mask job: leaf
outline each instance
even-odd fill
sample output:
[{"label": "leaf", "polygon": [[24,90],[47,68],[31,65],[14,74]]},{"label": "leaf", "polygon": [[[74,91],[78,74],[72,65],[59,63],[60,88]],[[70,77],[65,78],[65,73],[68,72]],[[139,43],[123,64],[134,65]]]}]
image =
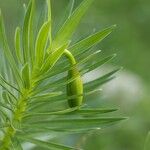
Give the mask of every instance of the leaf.
[{"label": "leaf", "polygon": [[21,145],[19,140],[17,139],[19,138],[14,138],[12,143],[13,143],[14,150],[23,150],[22,146]]},{"label": "leaf", "polygon": [[54,115],[62,115],[70,113],[78,109],[79,109],[79,107],[75,107],[73,108],[72,108],[61,110],[51,112],[47,112],[33,113],[26,113],[24,117],[26,119],[30,118],[28,117],[41,116],[45,116],[49,115],[47,116]]},{"label": "leaf", "polygon": [[51,0],[47,0],[48,10],[48,19],[50,22],[49,34],[49,38],[50,46],[52,43],[52,33],[51,29],[52,25],[51,24],[52,20],[51,13]]},{"label": "leaf", "polygon": [[0,86],[4,88],[15,100],[17,100],[16,96],[3,84],[5,83],[0,83]]},{"label": "leaf", "polygon": [[47,99],[54,97],[59,96],[63,93],[60,91],[58,92],[52,92],[38,95],[31,97],[31,101],[33,99],[39,98],[37,99],[42,99],[49,98]]},{"label": "leaf", "polygon": [[[39,119],[39,121],[42,120],[44,120],[44,118],[47,119],[49,119],[50,116],[55,115],[55,116],[60,115],[63,117],[68,117],[68,116],[72,118],[75,117],[89,117],[98,115],[111,112],[118,110],[116,109],[106,109],[102,108],[104,109],[97,108],[93,109],[95,108],[85,108],[85,109],[77,107],[73,107],[75,108],[71,108],[62,110],[55,111],[45,112],[36,113],[32,112],[30,113],[26,113],[24,117],[23,116],[24,122],[27,122],[28,120],[34,118],[35,120],[37,116]],[[41,117],[42,115],[42,118],[40,119],[39,117]]]},{"label": "leaf", "polygon": [[17,82],[19,87],[21,87],[22,83],[21,77],[19,71],[17,67],[17,65],[11,52],[9,48],[7,40],[5,31],[4,26],[3,20],[1,12],[1,9],[0,12],[0,42],[3,42],[1,43],[3,48],[2,49],[6,57],[8,62],[9,62],[9,66],[10,65],[13,72],[15,78]]},{"label": "leaf", "polygon": [[4,103],[0,102],[0,106],[7,109],[8,111],[9,109],[12,113],[14,111]]},{"label": "leaf", "polygon": [[[1,118],[0,119],[3,119],[4,123],[7,119],[8,120],[10,121],[10,119],[8,115],[5,110],[1,109],[0,110],[0,116]],[[3,128],[7,127],[6,122],[5,125],[2,126],[2,128],[5,127]],[[9,111],[9,108],[8,109]]]},{"label": "leaf", "polygon": [[23,50],[24,62],[25,64],[28,60],[29,56],[29,30],[28,32],[29,28],[29,24],[30,16],[32,5],[32,1],[30,1],[28,5],[28,7],[25,15],[23,27],[22,39],[23,43]]},{"label": "leaf", "polygon": [[59,46],[65,43],[69,40],[70,40],[71,37],[80,21],[83,16],[86,12],[89,7],[93,1],[94,0],[84,0],[80,5],[73,13],[66,21],[62,27],[58,32],[56,35],[56,37],[54,39],[52,46],[52,50],[58,49]]},{"label": "leaf", "polygon": [[0,84],[1,82],[2,81],[9,86],[18,92],[21,93],[20,90],[15,87],[9,83],[8,84],[8,80],[7,82],[0,74]]},{"label": "leaf", "polygon": [[96,63],[88,65],[90,64],[87,63],[81,70],[82,74],[84,74],[94,70],[95,69],[96,69],[101,66],[103,65],[114,58],[115,56],[116,58],[116,54],[112,54],[114,55],[111,55],[107,57],[102,59],[103,60],[98,60]]},{"label": "leaf", "polygon": [[88,37],[82,40],[68,48],[73,54],[74,52],[76,56],[77,55],[84,52],[88,49],[97,44],[101,41],[113,31],[116,26],[117,25],[114,25],[110,27],[96,33],[92,35],[91,35]]},{"label": "leaf", "polygon": [[91,89],[94,89],[99,86],[108,81],[110,80],[108,79],[112,79],[112,75],[119,71],[119,70],[123,68],[119,68],[119,69],[114,70],[108,73],[97,79],[93,81],[91,81],[85,84],[84,86],[84,90],[87,91]]},{"label": "leaf", "polygon": [[41,72],[41,74],[51,69],[59,59],[61,57],[68,45],[68,43],[62,46],[57,50],[56,49],[53,53],[49,54],[48,58],[47,59],[42,67]]},{"label": "leaf", "polygon": [[46,126],[50,129],[87,129],[85,128],[95,129],[100,128],[104,126],[112,124],[112,123],[120,121],[126,119],[126,118],[107,117],[100,117],[96,118],[98,117],[86,118],[65,118],[59,117],[61,118],[51,119],[53,120],[39,121],[31,121],[32,127],[28,124],[24,124],[23,127],[27,128],[27,127],[34,128],[38,128],[36,129]]},{"label": "leaf", "polygon": [[17,55],[18,62],[23,63],[23,61],[21,49],[21,29],[18,27],[17,26],[15,33],[15,42],[14,40],[15,44],[15,51],[16,49],[15,53],[16,51],[16,57]]},{"label": "leaf", "polygon": [[40,147],[47,148],[50,150],[74,150],[76,149],[68,146],[67,146],[54,143],[50,142],[47,142],[36,139],[30,138],[26,136],[20,136],[20,138],[31,143],[35,144]]},{"label": "leaf", "polygon": [[36,63],[38,68],[40,68],[43,62],[43,61],[45,54],[45,48],[46,48],[49,35],[50,25],[50,21],[49,21],[45,23],[44,23],[39,32],[37,37],[36,44],[36,48],[35,46],[36,52]]},{"label": "leaf", "polygon": [[34,15],[35,9],[35,0],[31,0],[32,5],[31,8],[29,19],[28,28],[28,36],[29,48],[28,46],[29,52],[29,56],[27,57],[31,58],[29,60],[31,64],[31,65],[35,65],[33,64],[34,62],[35,53],[34,48],[34,27],[35,29],[34,22],[34,18],[37,16]]},{"label": "leaf", "polygon": [[118,110],[116,109],[112,109],[108,108],[110,109],[102,108],[94,108],[96,109],[90,108],[85,108],[83,109],[79,109],[79,110],[75,112],[75,114],[79,114],[82,115],[80,114],[85,115],[90,115],[88,116],[93,115],[100,114],[112,112]]},{"label": "leaf", "polygon": [[2,93],[2,97],[4,101],[5,104],[8,104],[12,106],[12,108],[14,104],[15,106],[15,103],[13,99],[11,98],[6,90],[5,89]]},{"label": "leaf", "polygon": [[27,64],[29,63],[25,64],[22,70],[22,80],[23,78],[25,88],[28,89],[30,88],[30,77],[29,64]]},{"label": "leaf", "polygon": [[70,0],[64,11],[63,11],[61,16],[59,17],[59,21],[57,26],[56,31],[60,29],[62,27],[60,26],[64,26],[63,25],[67,19],[71,16],[73,9],[75,1],[76,0]]}]

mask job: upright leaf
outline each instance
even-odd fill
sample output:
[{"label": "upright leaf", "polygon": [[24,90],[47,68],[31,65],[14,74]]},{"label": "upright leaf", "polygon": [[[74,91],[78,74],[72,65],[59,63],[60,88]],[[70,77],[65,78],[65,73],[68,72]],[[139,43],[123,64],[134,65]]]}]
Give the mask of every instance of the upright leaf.
[{"label": "upright leaf", "polygon": [[23,48],[24,62],[25,63],[28,61],[29,57],[29,31],[28,33],[29,29],[29,23],[31,10],[32,6],[32,2],[30,1],[28,6],[26,14],[24,19],[23,30],[22,38],[23,44]]},{"label": "upright leaf", "polygon": [[39,32],[37,37],[35,51],[36,49],[36,61],[37,67],[41,67],[41,65],[42,65],[45,53],[45,48],[46,48],[49,35],[50,25],[50,21],[49,21],[45,23],[44,23]]},{"label": "upright leaf", "polygon": [[29,68],[29,64],[27,64],[29,63],[25,64],[22,70],[22,80],[23,78],[25,88],[28,89],[30,88],[30,75]]},{"label": "upright leaf", "polygon": [[75,30],[84,14],[85,14],[91,4],[94,0],[84,0],[80,5],[73,13],[66,21],[62,27],[61,29],[60,27],[60,29],[56,35],[56,37],[54,39],[52,46],[52,50],[54,50],[58,48],[59,46],[63,44],[70,39]]},{"label": "upright leaf", "polygon": [[7,40],[4,26],[3,20],[2,16],[1,11],[0,9],[0,44],[2,45],[2,49],[12,70],[15,78],[17,82],[19,87],[21,87],[22,83],[21,77],[19,71],[17,67],[17,65],[11,52],[9,48]]},{"label": "upright leaf", "polygon": [[[47,0],[48,12],[48,19],[51,23],[52,22],[51,11],[51,0]],[[51,46],[52,40],[51,29],[51,25],[50,23],[49,36],[49,40]]]},{"label": "upright leaf", "polygon": [[33,64],[35,54],[34,47],[34,26],[35,28],[34,23],[34,19],[35,15],[34,17],[35,7],[35,0],[30,0],[32,1],[32,5],[30,15],[28,29],[28,34],[29,48],[29,52],[30,62],[32,66]]},{"label": "upright leaf", "polygon": [[16,49],[15,53],[16,51],[16,56],[18,60],[19,63],[23,63],[22,53],[21,48],[21,40],[20,42],[21,38],[21,29],[18,27],[17,26],[15,33],[15,40],[14,38],[15,42],[14,40],[15,44],[15,51]]},{"label": "upright leaf", "polygon": [[56,33],[70,16],[71,16],[73,9],[75,1],[76,0],[70,0],[68,4],[62,14],[59,18],[60,18],[58,23],[59,24],[55,26],[57,26],[56,29]]}]

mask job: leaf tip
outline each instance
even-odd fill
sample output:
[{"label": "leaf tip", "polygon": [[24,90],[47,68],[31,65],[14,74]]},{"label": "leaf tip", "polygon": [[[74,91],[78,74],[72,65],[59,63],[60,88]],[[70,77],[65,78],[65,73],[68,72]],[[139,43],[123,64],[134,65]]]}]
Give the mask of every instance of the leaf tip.
[{"label": "leaf tip", "polygon": [[115,24],[111,26],[113,27],[112,28],[114,29],[118,26]]}]

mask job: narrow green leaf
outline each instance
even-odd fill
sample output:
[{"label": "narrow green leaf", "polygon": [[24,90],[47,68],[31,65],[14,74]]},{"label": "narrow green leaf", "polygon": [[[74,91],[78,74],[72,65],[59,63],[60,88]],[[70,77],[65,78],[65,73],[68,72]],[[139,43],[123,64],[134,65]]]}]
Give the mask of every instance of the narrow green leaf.
[{"label": "narrow green leaf", "polygon": [[[1,116],[0,120],[1,118],[5,123],[6,120],[10,120],[10,119],[8,115],[5,110],[1,109],[0,110],[0,118]],[[7,127],[7,125],[5,124],[3,125],[1,126],[3,127]]]},{"label": "narrow green leaf", "polygon": [[4,101],[5,104],[9,104],[10,103],[7,92],[6,91],[5,89],[2,93],[2,97]]},{"label": "narrow green leaf", "polygon": [[2,97],[4,101],[5,104],[11,104],[10,100],[8,96],[8,93],[4,90],[2,93]]},{"label": "narrow green leaf", "polygon": [[112,79],[112,75],[113,75],[121,69],[123,68],[119,68],[119,69],[114,70],[108,73],[97,79],[93,81],[91,81],[85,84],[84,87],[85,91],[87,91],[91,89],[94,89],[101,85],[107,81],[109,81],[109,79]]},{"label": "narrow green leaf", "polygon": [[16,96],[6,87],[4,83],[0,83],[0,86],[4,89],[16,100],[17,100]]},{"label": "narrow green leaf", "polygon": [[15,51],[16,49],[15,53],[16,51],[16,56],[18,60],[19,63],[23,63],[22,53],[21,48],[21,40],[20,42],[21,38],[21,29],[18,27],[17,26],[15,33],[15,42],[14,40],[15,44]]},{"label": "narrow green leaf", "polygon": [[28,61],[29,57],[29,24],[30,16],[32,5],[32,1],[30,1],[28,5],[28,7],[25,15],[23,27],[22,42],[23,40],[23,48],[24,62],[25,63]]},{"label": "narrow green leaf", "polygon": [[[126,118],[107,117],[100,117],[96,118],[98,117],[86,118],[64,118],[60,117],[60,118],[50,120],[42,121],[33,121],[29,122],[32,123],[32,128],[40,128],[46,126],[50,129],[82,129],[89,128],[93,129],[100,128],[104,126],[104,127],[113,123],[126,119]],[[23,127],[30,127],[30,124],[24,124]]]},{"label": "narrow green leaf", "polygon": [[68,4],[67,9],[66,7],[66,11],[64,17],[65,18],[67,19],[64,19],[64,21],[68,19],[67,18],[71,17],[73,11],[75,0],[71,0]]},{"label": "narrow green leaf", "polygon": [[25,64],[22,70],[22,80],[23,78],[25,88],[28,89],[30,88],[30,77],[29,64],[27,64],[29,63]]},{"label": "narrow green leaf", "polygon": [[59,46],[65,43],[69,40],[70,40],[71,37],[79,23],[81,19],[86,12],[89,7],[93,1],[94,0],[84,0],[80,5],[73,13],[66,21],[62,27],[58,32],[56,35],[56,37],[54,39],[52,46],[52,50],[58,49]]},{"label": "narrow green leaf", "polygon": [[50,25],[50,21],[49,21],[45,23],[44,23],[39,32],[37,37],[36,44],[36,48],[35,46],[36,52],[36,63],[38,68],[41,67],[42,63],[43,65],[43,61],[45,54],[45,48],[46,48],[49,35]]},{"label": "narrow green leaf", "polygon": [[73,118],[73,117],[77,117],[77,115],[81,117],[93,116],[102,114],[112,112],[118,110],[116,109],[102,109],[94,108],[96,109],[92,108],[82,109],[82,108],[80,109],[79,107],[76,107],[72,108],[61,110],[50,112],[43,112],[37,113],[39,112],[35,113],[34,112],[28,113],[27,112],[23,118],[26,123],[27,119],[30,119],[42,116],[42,117],[40,120],[39,118],[39,122],[42,118],[43,121],[44,118],[48,119],[51,115],[60,115],[64,117],[64,116],[67,117],[69,116]]},{"label": "narrow green leaf", "polygon": [[74,113],[77,113],[75,114],[86,115],[90,115],[88,116],[92,115],[99,114],[107,113],[119,110],[117,109],[113,109],[99,108],[94,108],[96,109],[90,108],[86,108],[84,109],[80,109]]},{"label": "narrow green leaf", "polygon": [[34,144],[40,147],[47,148],[50,150],[76,150],[76,148],[69,147],[64,145],[57,144],[55,143],[42,141],[37,139],[33,139],[26,136],[20,136],[20,138],[24,140]]},{"label": "narrow green leaf", "polygon": [[55,30],[58,31],[63,25],[67,19],[71,16],[73,9],[75,1],[76,0],[70,0],[68,4],[64,10],[62,14],[59,18],[60,18],[57,26]]},{"label": "narrow green leaf", "polygon": [[113,31],[116,26],[117,25],[114,25],[110,27],[96,33],[92,35],[91,35],[88,37],[75,44],[68,48],[71,52],[75,53],[75,55],[77,55],[82,52],[82,53],[88,49],[95,45],[101,41]]},{"label": "narrow green leaf", "polygon": [[39,94],[35,96],[33,96],[31,97],[31,101],[30,102],[33,100],[37,101],[37,99],[40,99],[40,101],[43,101],[43,99],[49,99],[53,97],[60,96],[61,96],[62,92],[60,91],[58,92],[52,92],[43,94]]},{"label": "narrow green leaf", "polygon": [[57,50],[56,49],[53,53],[49,54],[49,55],[43,66],[42,65],[41,73],[45,72],[52,68],[62,55],[67,47],[68,47],[68,43],[62,46]]},{"label": "narrow green leaf", "polygon": [[8,84],[8,80],[7,82],[0,74],[0,84],[1,82],[2,81],[9,86],[18,92],[21,93],[20,90],[15,87],[9,83]]},{"label": "narrow green leaf", "polygon": [[4,103],[9,104],[11,106],[12,106],[13,109],[16,105],[16,101],[14,101],[14,97],[11,97],[11,96],[5,89],[2,93],[2,97],[4,101]]},{"label": "narrow green leaf", "polygon": [[9,109],[12,113],[14,111],[8,106],[4,103],[2,102],[0,102],[0,106],[7,109],[8,111]]},{"label": "narrow green leaf", "polygon": [[35,25],[34,27],[34,22],[35,14],[34,16],[35,10],[35,0],[31,0],[32,4],[30,14],[28,26],[28,36],[29,48],[29,52],[30,60],[29,60],[32,66],[34,62],[33,63],[35,55],[34,46],[34,32],[35,28],[34,30]]},{"label": "narrow green leaf", "polygon": [[47,127],[42,127],[44,128],[36,129],[30,129],[26,131],[24,129],[24,134],[19,134],[19,136],[24,136],[25,134],[32,138],[36,137],[42,134],[48,134],[48,132],[51,136],[49,140],[54,139],[56,136],[56,138],[61,136],[80,133],[85,133],[96,130],[100,130],[100,128],[96,129],[87,128],[85,129],[50,129]]},{"label": "narrow green leaf", "polygon": [[43,116],[45,116],[49,115],[47,116],[54,115],[62,115],[70,113],[78,109],[79,109],[79,107],[75,107],[73,108],[72,108],[61,110],[51,112],[47,112],[33,113],[26,113],[24,117],[26,119],[28,119],[28,117]]},{"label": "narrow green leaf", "polygon": [[94,70],[95,69],[96,69],[101,66],[103,65],[114,58],[115,56],[116,58],[116,54],[112,54],[114,55],[111,55],[101,60],[99,60],[95,63],[90,65],[90,64],[87,63],[80,71],[84,73],[81,73],[81,74],[85,73],[84,74]]},{"label": "narrow green leaf", "polygon": [[12,70],[15,78],[19,87],[21,87],[22,83],[21,77],[19,71],[17,67],[17,65],[11,52],[9,48],[6,36],[4,25],[2,16],[1,11],[0,9],[0,44],[1,44],[3,48],[2,49]]},{"label": "narrow green leaf", "polygon": [[51,13],[51,0],[47,0],[48,12],[48,19],[50,22],[49,35],[49,37],[50,47],[52,43],[52,37],[51,24],[52,20]]}]

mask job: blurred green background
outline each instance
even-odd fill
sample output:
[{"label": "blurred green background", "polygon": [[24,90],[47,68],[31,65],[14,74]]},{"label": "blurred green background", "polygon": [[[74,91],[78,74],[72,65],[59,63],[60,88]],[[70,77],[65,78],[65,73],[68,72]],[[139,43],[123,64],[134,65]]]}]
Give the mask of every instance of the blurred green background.
[{"label": "blurred green background", "polygon": [[[102,55],[106,55],[116,53],[118,58],[102,68],[102,70],[97,70],[94,74],[101,74],[103,71],[108,70],[117,66],[123,66],[124,69],[118,74],[116,79],[103,87],[103,91],[101,95],[95,95],[95,98],[99,100],[102,106],[113,106],[119,108],[119,113],[125,116],[129,116],[129,119],[119,124],[106,129],[74,137],[76,139],[74,144],[86,150],[143,150],[145,139],[150,128],[150,64],[150,0],[95,0],[93,4],[86,15],[82,20],[80,25],[74,37],[74,41],[84,37],[98,30],[117,23],[117,29],[107,38],[97,46],[94,49],[102,49]],[[20,24],[23,18],[23,3],[28,1],[22,0],[0,0],[0,6],[4,15],[7,29],[7,33],[12,42],[15,28],[19,23]],[[59,19],[65,7],[70,0],[53,0],[52,6],[53,10],[53,16],[54,28]],[[80,0],[76,0],[76,6],[82,1]],[[92,74],[89,75],[93,77]]]}]

